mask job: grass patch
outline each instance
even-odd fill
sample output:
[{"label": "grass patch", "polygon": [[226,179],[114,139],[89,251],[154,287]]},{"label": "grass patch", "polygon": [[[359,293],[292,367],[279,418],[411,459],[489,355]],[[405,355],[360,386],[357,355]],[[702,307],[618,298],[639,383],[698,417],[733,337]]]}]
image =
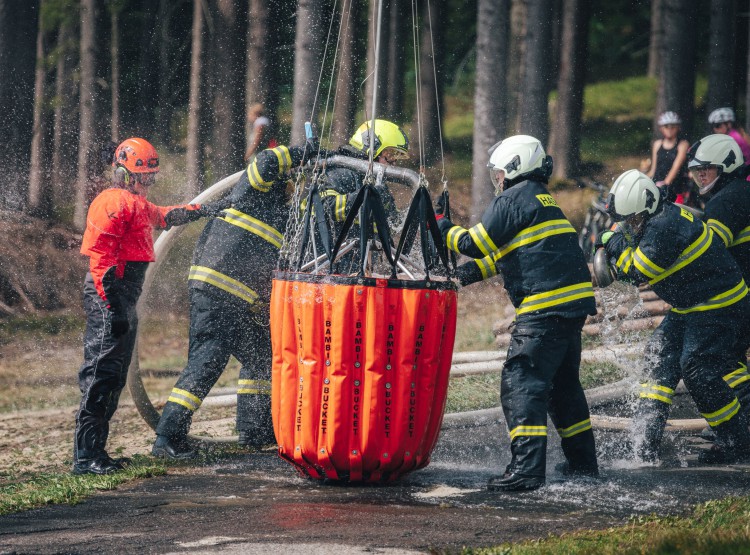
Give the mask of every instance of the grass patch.
[{"label": "grass patch", "polygon": [[461,553],[468,555],[555,555],[561,553],[572,555],[596,554],[603,555],[642,554],[666,555],[670,554],[697,555],[736,553],[750,553],[750,497],[736,497],[708,502],[697,506],[688,517],[635,517],[629,525],[600,531],[586,531],[517,544],[508,544],[486,549],[464,549]]},{"label": "grass patch", "polygon": [[584,389],[588,389],[615,382],[625,377],[625,374],[620,367],[613,363],[607,362],[587,362],[583,361],[580,367],[580,377],[581,383]]},{"label": "grass patch", "polygon": [[8,475],[4,481],[11,481],[0,487],[0,515],[8,514],[40,507],[49,504],[77,504],[97,492],[116,489],[120,485],[134,480],[166,474],[167,466],[163,461],[143,456],[136,456],[129,467],[122,471],[103,476],[88,475],[78,476],[66,473],[40,473],[33,476],[16,478]]},{"label": "grass patch", "polygon": [[459,377],[451,379],[448,390],[446,405],[446,413],[484,409],[499,406],[501,373],[492,373],[471,376]]}]

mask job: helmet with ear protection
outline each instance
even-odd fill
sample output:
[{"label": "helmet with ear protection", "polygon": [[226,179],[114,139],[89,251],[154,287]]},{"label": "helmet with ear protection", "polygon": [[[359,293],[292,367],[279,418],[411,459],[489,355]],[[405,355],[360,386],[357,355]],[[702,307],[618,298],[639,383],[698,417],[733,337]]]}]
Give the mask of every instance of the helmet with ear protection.
[{"label": "helmet with ear protection", "polygon": [[159,158],[158,153],[151,143],[144,139],[140,138],[129,138],[119,144],[115,150],[112,164],[114,168],[113,183],[116,187],[125,187],[129,186],[132,178],[131,174],[153,174],[159,172]]}]

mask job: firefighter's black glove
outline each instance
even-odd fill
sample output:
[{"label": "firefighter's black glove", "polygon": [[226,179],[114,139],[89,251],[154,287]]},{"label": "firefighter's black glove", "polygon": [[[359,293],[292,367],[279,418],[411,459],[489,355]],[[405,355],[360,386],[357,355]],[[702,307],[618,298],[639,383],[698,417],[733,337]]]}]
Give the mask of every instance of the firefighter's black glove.
[{"label": "firefighter's black glove", "polygon": [[195,204],[191,204],[184,207],[175,208],[169,211],[164,217],[166,224],[165,229],[169,230],[172,226],[180,226],[198,220],[205,215],[201,212],[201,205]]},{"label": "firefighter's black glove", "polygon": [[111,317],[110,321],[111,325],[111,332],[114,337],[118,338],[124,335],[129,331],[130,325],[127,315],[127,313],[117,294],[113,292],[108,292],[108,299],[109,303],[108,307],[111,313]]},{"label": "firefighter's black glove", "polygon": [[130,324],[126,314],[121,314],[113,312],[111,322],[111,332],[114,337],[118,338],[128,333],[130,328]]},{"label": "firefighter's black glove", "polygon": [[231,207],[231,203],[226,200],[216,201],[218,202],[207,203],[201,204],[197,211],[199,212],[201,217],[214,217],[218,215],[227,208]]}]

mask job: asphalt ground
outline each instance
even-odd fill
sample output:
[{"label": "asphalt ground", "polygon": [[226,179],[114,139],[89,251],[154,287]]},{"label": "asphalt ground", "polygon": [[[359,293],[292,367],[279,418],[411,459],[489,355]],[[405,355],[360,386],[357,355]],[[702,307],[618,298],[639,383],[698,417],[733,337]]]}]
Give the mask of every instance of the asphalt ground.
[{"label": "asphalt ground", "polygon": [[625,457],[626,435],[621,432],[597,432],[602,478],[567,481],[553,467],[563,459],[556,436],[549,439],[547,486],[536,492],[507,494],[486,491],[487,478],[502,471],[509,458],[507,433],[502,422],[486,421],[468,426],[445,425],[429,466],[386,486],[338,485],[305,479],[271,451],[244,455],[219,464],[129,484],[114,491],[101,493],[76,506],[52,506],[0,518],[0,553],[266,553],[270,551],[308,555],[316,553],[400,553],[460,550],[462,546],[481,547],[585,529],[599,529],[626,524],[632,515],[686,513],[694,504],[731,495],[750,494],[750,465],[702,467],[696,461],[700,440],[675,436],[666,438],[660,466],[638,466]]}]

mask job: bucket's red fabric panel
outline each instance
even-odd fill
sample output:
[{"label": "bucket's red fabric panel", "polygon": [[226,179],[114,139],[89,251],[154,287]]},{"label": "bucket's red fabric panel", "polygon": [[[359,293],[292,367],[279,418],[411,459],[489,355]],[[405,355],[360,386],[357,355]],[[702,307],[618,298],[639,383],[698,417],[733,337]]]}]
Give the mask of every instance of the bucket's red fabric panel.
[{"label": "bucket's red fabric panel", "polygon": [[390,287],[385,279],[373,285],[322,283],[274,279],[271,306],[271,326],[273,349],[272,404],[273,419],[280,455],[310,477],[374,482],[394,479],[408,471],[425,466],[437,440],[443,416],[456,326],[456,290],[412,289]]}]

